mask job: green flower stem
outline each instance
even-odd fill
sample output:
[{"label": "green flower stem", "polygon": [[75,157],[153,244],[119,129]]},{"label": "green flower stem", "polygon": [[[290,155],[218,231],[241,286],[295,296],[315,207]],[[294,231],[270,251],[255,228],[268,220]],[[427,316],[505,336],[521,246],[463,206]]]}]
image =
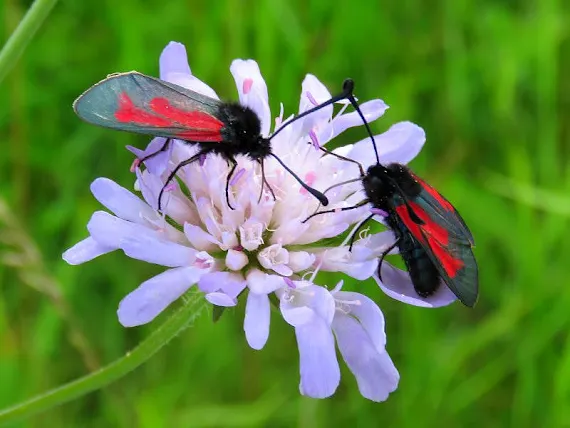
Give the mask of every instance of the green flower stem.
[{"label": "green flower stem", "polygon": [[11,422],[26,418],[74,399],[101,388],[124,376],[145,362],[178,334],[191,324],[207,305],[201,294],[190,294],[184,304],[147,338],[134,349],[121,358],[95,372],[9,408],[0,412],[0,424]]},{"label": "green flower stem", "polygon": [[16,29],[5,44],[0,52],[0,83],[6,75],[14,65],[36,32],[57,2],[57,0],[35,0]]}]

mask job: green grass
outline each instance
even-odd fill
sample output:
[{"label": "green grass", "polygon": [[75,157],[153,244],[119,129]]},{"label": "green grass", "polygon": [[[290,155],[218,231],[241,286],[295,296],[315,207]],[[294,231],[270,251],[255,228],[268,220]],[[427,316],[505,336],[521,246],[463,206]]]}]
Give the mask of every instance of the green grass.
[{"label": "green grass", "polygon": [[[70,108],[75,96],[110,72],[134,70],[157,75],[159,52],[170,39],[186,43],[193,72],[213,86],[224,98],[237,98],[228,66],[233,58],[256,58],[268,84],[273,113],[283,101],[289,114],[297,108],[301,80],[306,72],[314,73],[334,92],[347,75],[355,79],[360,99],[380,97],[392,107],[373,127],[378,133],[399,120],[410,119],[427,129],[428,143],[412,166],[451,200],[462,213],[476,238],[482,297],[473,311],[457,304],[437,311],[409,307],[384,297],[370,281],[357,286],[379,302],[387,319],[388,349],[401,374],[400,387],[384,404],[363,400],[346,368],[337,394],[329,400],[311,400],[298,395],[298,361],[293,330],[275,315],[268,346],[259,353],[248,348],[242,331],[243,307],[227,311],[216,325],[205,316],[142,367],[107,388],[19,424],[13,427],[145,427],[283,426],[316,427],[338,426],[435,427],[570,427],[570,230],[568,216],[570,201],[570,121],[570,4],[559,0],[496,1],[448,0],[431,3],[418,0],[347,2],[285,0],[261,1],[60,1],[15,68],[0,85],[0,196],[10,209],[0,212],[0,408],[79,376],[122,355],[152,331],[153,326],[127,330],[118,325],[115,313],[120,298],[160,269],[115,253],[76,268],[63,263],[60,253],[86,235],[85,225],[92,211],[100,208],[89,192],[89,183],[98,176],[110,177],[131,189],[130,156],[123,145],[145,146],[145,138],[98,129],[80,122]],[[29,2],[5,0],[0,4],[0,41],[13,30]],[[342,135],[341,144],[364,138],[362,128]]]}]

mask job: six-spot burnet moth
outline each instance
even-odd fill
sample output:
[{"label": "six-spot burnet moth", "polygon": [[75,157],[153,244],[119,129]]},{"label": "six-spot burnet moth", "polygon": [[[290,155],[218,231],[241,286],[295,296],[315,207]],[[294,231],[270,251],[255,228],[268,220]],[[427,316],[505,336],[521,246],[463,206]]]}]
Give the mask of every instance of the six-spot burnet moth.
[{"label": "six-spot burnet moth", "polygon": [[[378,274],[381,280],[382,259],[397,245],[406,265],[415,290],[419,296],[426,297],[432,295],[441,285],[442,280],[465,306],[473,307],[478,298],[478,268],[472,249],[474,242],[473,236],[458,212],[451,203],[432,187],[412,172],[406,166],[396,163],[385,165],[380,163],[376,144],[372,133],[352,93],[354,83],[348,79],[344,86],[346,97],[357,111],[363,121],[372,142],[377,163],[368,168],[366,172],[358,162],[323,149],[327,153],[357,164],[360,169],[360,177],[331,187],[326,192],[336,186],[356,181],[361,181],[367,198],[354,206],[339,209],[343,211],[355,209],[369,203],[372,205],[371,214],[357,228],[351,236],[351,244],[362,226],[376,215],[382,216],[387,226],[394,232],[396,239],[393,245],[385,251],[379,259]],[[308,217],[305,222],[316,215],[338,211],[334,210],[320,211]]]},{"label": "six-spot burnet moth", "polygon": [[328,199],[320,192],[305,183],[271,151],[271,139],[291,123],[328,105],[346,98],[344,92],[286,122],[268,138],[261,136],[260,119],[254,111],[237,103],[223,102],[171,83],[136,72],[113,74],[91,87],[74,102],[73,107],[77,115],[82,119],[90,123],[107,128],[168,138],[163,147],[154,153],[138,161],[144,161],[161,151],[167,150],[170,139],[182,140],[189,144],[197,144],[199,148],[195,155],[177,165],[169,175],[158,197],[158,208],[160,212],[163,192],[181,168],[194,162],[211,153],[221,155],[231,166],[226,182],[225,190],[227,203],[231,207],[228,196],[230,180],[237,166],[236,155],[246,155],[261,165],[262,177],[262,193],[264,183],[275,196],[265,177],[263,170],[264,160],[269,156],[275,158],[301,185],[324,205],[328,205]]}]

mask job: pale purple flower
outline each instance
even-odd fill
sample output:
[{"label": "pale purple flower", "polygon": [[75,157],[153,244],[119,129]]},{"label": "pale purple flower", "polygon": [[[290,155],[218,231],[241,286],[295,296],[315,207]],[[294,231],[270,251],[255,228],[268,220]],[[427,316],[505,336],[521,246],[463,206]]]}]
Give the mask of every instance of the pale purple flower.
[{"label": "pale purple flower", "polygon": [[[195,285],[213,305],[234,306],[242,294],[247,300],[244,324],[245,338],[253,349],[262,349],[268,339],[270,322],[270,296],[273,292],[280,299],[283,318],[295,328],[301,360],[301,392],[312,397],[327,397],[335,391],[340,377],[335,351],[335,338],[341,354],[356,377],[361,393],[370,400],[383,401],[397,386],[398,374],[385,350],[384,320],[379,308],[368,298],[359,294],[326,289],[302,278],[319,270],[344,273],[361,281],[376,274],[379,255],[394,242],[390,231],[360,237],[350,252],[348,242],[328,246],[323,243],[352,229],[369,214],[369,207],[317,216],[304,223],[305,219],[319,208],[318,202],[271,158],[265,161],[265,175],[277,197],[273,199],[266,186],[260,202],[261,175],[259,166],[246,158],[238,158],[238,168],[231,182],[229,198],[234,209],[229,209],[224,188],[229,167],[223,159],[213,156],[181,169],[177,177],[185,185],[169,184],[162,201],[164,215],[157,212],[158,195],[170,171],[197,151],[194,147],[175,140],[169,149],[146,161],[144,171],[135,163],[136,181],[134,189],[142,194],[142,198],[106,178],[98,178],[90,185],[94,197],[111,212],[96,211],[86,226],[90,235],[62,255],[69,264],[79,264],[120,248],[129,257],[166,267],[164,272],[144,282],[121,301],[118,310],[119,322],[128,328],[150,322],[168,306]],[[348,128],[363,125],[355,112],[344,114],[346,103],[341,103],[341,111],[333,117],[333,107],[329,106],[290,125],[272,140],[273,151],[309,185],[322,191],[337,183],[358,177],[358,171],[353,164],[322,154],[319,148]],[[272,127],[267,88],[256,61],[234,60],[230,68],[236,82],[240,102],[252,108],[260,117],[264,136],[284,122],[283,109]],[[424,131],[412,123],[402,122],[376,137],[381,162],[408,162],[420,151],[425,139]],[[160,78],[215,98],[215,91],[191,74],[183,44],[171,42],[160,56]],[[408,303],[439,306],[449,297],[443,292],[429,300],[415,296],[408,275],[384,263],[383,280],[390,278],[390,285],[379,284],[388,295]],[[330,98],[330,93],[315,76],[307,75],[302,84],[299,113]],[[326,194],[332,208],[353,206],[364,197],[360,182],[338,186]],[[366,138],[358,143],[338,149],[339,153],[356,158],[366,166],[374,160],[370,139]],[[360,104],[365,116],[370,122],[381,116],[387,107],[380,99]],[[139,158],[162,148],[165,139],[155,138],[145,150],[130,148]]]}]

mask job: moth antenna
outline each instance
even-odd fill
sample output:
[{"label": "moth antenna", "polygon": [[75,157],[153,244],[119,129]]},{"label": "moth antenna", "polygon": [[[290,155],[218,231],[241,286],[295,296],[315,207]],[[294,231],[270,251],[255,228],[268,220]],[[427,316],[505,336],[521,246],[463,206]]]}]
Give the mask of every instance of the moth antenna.
[{"label": "moth antenna", "polygon": [[302,187],[314,196],[323,206],[327,206],[329,203],[328,198],[324,194],[313,188],[309,186],[296,175],[278,156],[273,153],[269,154],[276,159],[284,169],[296,179]]},{"label": "moth antenna", "polygon": [[351,104],[357,112],[362,120],[365,127],[371,139],[373,146],[377,164],[380,164],[378,151],[375,140],[369,125],[362,112],[352,92],[354,88],[354,82],[349,79],[346,80],[350,80],[350,92],[346,97]]},{"label": "moth antenna", "polygon": [[321,109],[338,101],[345,99],[351,99],[348,97],[352,97],[352,92],[354,85],[353,79],[346,79],[343,83],[343,91],[339,94],[330,98],[330,99],[298,115],[282,124],[268,139],[269,141],[278,134],[286,127],[296,121],[308,115]]}]

